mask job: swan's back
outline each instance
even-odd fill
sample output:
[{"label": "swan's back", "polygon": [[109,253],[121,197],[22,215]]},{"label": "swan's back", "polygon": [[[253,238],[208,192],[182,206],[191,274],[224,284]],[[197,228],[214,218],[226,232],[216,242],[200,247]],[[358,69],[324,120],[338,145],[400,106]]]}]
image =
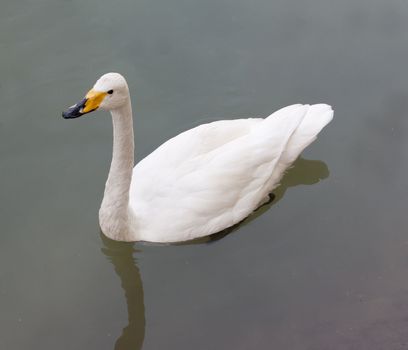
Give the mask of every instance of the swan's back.
[{"label": "swan's back", "polygon": [[130,196],[130,207],[136,219],[135,232],[137,239],[160,242],[167,242],[187,240],[218,232],[241,221],[253,211],[277,185],[286,169],[291,165],[305,148],[316,139],[317,135],[332,119],[334,113],[329,105],[295,105],[283,108],[265,119],[246,119],[221,121],[202,125],[187,131],[169,140],[134,167]]}]

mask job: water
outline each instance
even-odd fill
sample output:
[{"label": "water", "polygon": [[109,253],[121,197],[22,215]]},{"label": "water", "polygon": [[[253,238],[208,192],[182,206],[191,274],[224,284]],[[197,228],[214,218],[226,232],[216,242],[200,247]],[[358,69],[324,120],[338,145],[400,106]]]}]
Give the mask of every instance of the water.
[{"label": "water", "polygon": [[[140,349],[190,349],[408,349],[408,248],[406,207],[408,162],[407,151],[408,43],[408,4],[399,0],[294,0],[152,1],[4,0],[0,14],[0,109],[1,208],[0,263],[0,348],[9,350],[32,349]],[[101,74],[117,70],[127,77],[131,90],[135,115],[136,159],[140,160],[163,141],[188,128],[219,118],[265,116],[286,104],[326,102],[335,106],[335,118],[285,177],[274,201],[227,235],[193,244],[164,246],[118,243],[103,238],[98,230],[97,215],[111,155],[111,123],[107,114],[102,112],[67,122],[60,117],[61,110],[78,101]]]}]

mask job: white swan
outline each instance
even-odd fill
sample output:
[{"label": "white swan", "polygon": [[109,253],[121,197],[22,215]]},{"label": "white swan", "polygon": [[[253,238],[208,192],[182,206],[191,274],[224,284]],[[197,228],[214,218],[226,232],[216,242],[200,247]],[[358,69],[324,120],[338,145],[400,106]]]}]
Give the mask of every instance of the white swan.
[{"label": "white swan", "polygon": [[292,105],[278,111],[266,118],[256,118],[218,121],[201,125],[180,134],[164,143],[134,167],[134,141],[131,103],[127,82],[119,73],[109,73],[102,76],[81,102],[69,108],[62,116],[67,119],[75,118],[100,108],[111,111],[113,123],[113,152],[112,161],[99,214],[100,226],[105,235],[112,239],[126,241],[172,242],[185,241],[219,232],[243,220],[265,201],[270,193],[278,184],[284,172],[307,146],[314,141],[320,130],[332,120],[333,112],[330,106],[323,104],[311,105]]}]

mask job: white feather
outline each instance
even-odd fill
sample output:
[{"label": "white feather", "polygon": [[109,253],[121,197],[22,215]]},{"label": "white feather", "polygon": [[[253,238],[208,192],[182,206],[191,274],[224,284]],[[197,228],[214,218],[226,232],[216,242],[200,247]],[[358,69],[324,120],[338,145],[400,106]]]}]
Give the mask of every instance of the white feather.
[{"label": "white feather", "polygon": [[160,242],[170,242],[188,240],[218,232],[239,222],[249,215],[276,186],[287,168],[293,163],[305,147],[313,141],[318,133],[332,118],[332,109],[326,105],[305,106],[295,105],[280,110],[266,119],[250,119],[221,121],[203,125],[185,132],[166,142],[134,167],[130,196],[130,205],[137,220],[143,225],[137,234],[141,240]]}]

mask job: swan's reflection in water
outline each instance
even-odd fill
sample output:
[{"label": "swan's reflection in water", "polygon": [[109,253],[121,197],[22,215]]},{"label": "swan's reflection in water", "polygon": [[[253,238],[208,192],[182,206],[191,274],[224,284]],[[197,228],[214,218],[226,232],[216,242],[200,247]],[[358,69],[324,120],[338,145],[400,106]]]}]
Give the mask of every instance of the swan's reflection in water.
[{"label": "swan's reflection in water", "polygon": [[302,158],[298,158],[295,162],[293,166],[287,171],[281,182],[281,185],[274,190],[273,192],[275,196],[271,204],[275,204],[281,199],[288,188],[300,185],[311,185],[315,184],[329,176],[329,170],[327,166],[323,161],[315,160],[310,160]]},{"label": "swan's reflection in water", "polygon": [[[117,340],[115,346],[115,350],[137,350],[141,349],[143,344],[145,331],[145,321],[144,298],[142,281],[138,267],[134,255],[137,251],[134,247],[134,243],[120,242],[113,241],[105,237],[101,232],[101,237],[103,244],[102,252],[114,266],[115,271],[120,278],[126,299],[128,315],[128,326],[124,328],[122,334]],[[273,191],[273,197],[270,202],[264,205],[248,218],[241,223],[233,227],[211,236],[188,242],[180,243],[184,245],[206,243],[215,241],[222,238],[233,231],[238,227],[254,219],[263,213],[283,198],[284,194],[288,188],[300,185],[312,185],[329,176],[329,171],[327,165],[322,161],[299,158],[294,164],[292,168],[288,170],[281,182],[281,185]]]},{"label": "swan's reflection in water", "polygon": [[124,291],[127,306],[128,318],[128,324],[123,330],[121,336],[117,339],[114,350],[137,350],[141,349],[143,344],[145,331],[145,321],[144,298],[143,286],[137,262],[133,254],[138,252],[134,247],[134,243],[122,242],[117,242],[109,239],[100,233],[103,244],[102,252],[113,265],[115,270],[121,281],[121,285]]}]

